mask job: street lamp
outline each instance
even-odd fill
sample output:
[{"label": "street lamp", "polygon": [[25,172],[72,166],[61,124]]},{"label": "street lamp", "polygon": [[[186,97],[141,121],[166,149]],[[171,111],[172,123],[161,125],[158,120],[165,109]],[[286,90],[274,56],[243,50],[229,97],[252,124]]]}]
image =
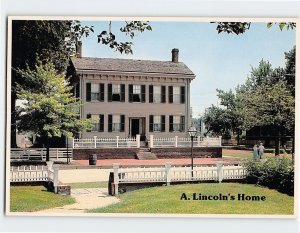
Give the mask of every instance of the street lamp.
[{"label": "street lamp", "polygon": [[195,127],[191,126],[188,131],[189,135],[191,138],[191,162],[192,176],[193,179],[193,169],[194,165],[193,156],[193,141],[195,136],[196,138],[197,132],[197,131]]}]

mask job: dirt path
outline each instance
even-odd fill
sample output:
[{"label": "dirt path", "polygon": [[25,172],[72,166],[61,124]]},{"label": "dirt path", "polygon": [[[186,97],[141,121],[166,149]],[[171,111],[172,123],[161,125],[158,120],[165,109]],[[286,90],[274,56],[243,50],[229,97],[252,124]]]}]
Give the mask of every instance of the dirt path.
[{"label": "dirt path", "polygon": [[113,196],[109,196],[107,192],[107,188],[89,188],[85,189],[75,189],[71,190],[71,196],[75,198],[76,199],[76,203],[69,205],[67,205],[60,207],[38,211],[38,213],[83,213],[87,210],[90,209],[103,207],[119,202],[119,199]]}]

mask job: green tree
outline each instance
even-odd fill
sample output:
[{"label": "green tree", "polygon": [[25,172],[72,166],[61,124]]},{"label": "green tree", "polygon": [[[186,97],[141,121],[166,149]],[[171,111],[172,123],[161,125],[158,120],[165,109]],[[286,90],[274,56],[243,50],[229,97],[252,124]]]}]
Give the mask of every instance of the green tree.
[{"label": "green tree", "polygon": [[[252,22],[211,22],[213,23],[217,23],[216,31],[217,29],[218,33],[221,33],[235,34],[237,35],[245,33],[246,31],[250,29],[251,23]],[[285,29],[287,30],[296,28],[296,23],[294,22],[282,22],[278,23],[269,22],[266,26],[267,28],[271,28],[274,24],[278,26],[278,27],[281,31]]]},{"label": "green tree", "polygon": [[[72,137],[74,133],[87,129],[92,127],[92,119],[79,119],[79,114],[78,110],[80,105],[80,101],[72,95],[71,91],[72,87],[68,85],[64,75],[57,71],[52,63],[46,63],[44,66],[42,63],[38,63],[32,71],[29,67],[25,71],[20,69],[19,68],[18,72],[22,78],[26,79],[26,83],[30,83],[30,85],[35,86],[35,89],[31,89],[29,90],[23,86],[18,84],[16,88],[17,90],[17,98],[23,101],[23,105],[17,108],[17,127],[19,131],[38,136],[44,136],[48,139],[54,136],[61,136]],[[49,161],[49,145],[47,142],[47,161]]]}]

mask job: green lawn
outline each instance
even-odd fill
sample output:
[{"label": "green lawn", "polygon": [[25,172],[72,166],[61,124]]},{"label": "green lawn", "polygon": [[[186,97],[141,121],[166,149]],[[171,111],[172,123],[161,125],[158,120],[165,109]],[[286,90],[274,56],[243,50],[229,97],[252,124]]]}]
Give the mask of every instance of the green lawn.
[{"label": "green lawn", "polygon": [[[253,157],[253,152],[249,150],[239,150],[227,149],[223,149],[222,152],[222,157],[230,157],[244,159],[252,159]],[[264,153],[263,158],[275,157],[274,156],[274,154],[270,153]],[[282,154],[279,156],[284,157],[286,157],[292,159],[291,155],[286,154]]]},{"label": "green lawn", "polygon": [[[285,194],[280,193],[275,190],[259,187],[254,185],[234,183],[211,183],[207,184],[189,184],[148,188],[126,193],[120,195],[121,202],[104,208],[93,209],[88,212],[95,213],[142,213],[189,214],[270,214],[291,215],[293,214],[294,198]],[[192,195],[194,193],[205,195],[211,195],[213,196],[221,194],[234,196],[236,200],[192,200]],[[255,195],[267,197],[265,201],[237,201],[238,194],[244,194],[251,196]],[[184,192],[191,200],[180,200]]]},{"label": "green lawn", "polygon": [[47,189],[43,186],[10,186],[10,212],[30,212],[56,207],[62,206],[75,203],[75,199],[69,196],[65,196],[52,193],[47,191]]},{"label": "green lawn", "polygon": [[108,186],[108,182],[106,181],[102,181],[104,182],[91,182],[75,183],[69,183],[68,185],[72,186],[71,187],[71,189],[86,188],[107,188]]}]

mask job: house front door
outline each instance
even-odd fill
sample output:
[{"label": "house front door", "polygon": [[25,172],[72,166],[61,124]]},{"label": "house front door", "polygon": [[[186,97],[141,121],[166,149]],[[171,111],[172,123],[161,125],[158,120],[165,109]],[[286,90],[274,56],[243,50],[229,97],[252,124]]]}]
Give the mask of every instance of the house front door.
[{"label": "house front door", "polygon": [[130,136],[132,137],[136,137],[137,134],[141,135],[141,141],[144,141],[145,135],[145,118],[141,117],[139,118],[130,118]]},{"label": "house front door", "polygon": [[137,134],[140,134],[140,119],[132,119],[131,122],[131,137],[136,137]]}]

